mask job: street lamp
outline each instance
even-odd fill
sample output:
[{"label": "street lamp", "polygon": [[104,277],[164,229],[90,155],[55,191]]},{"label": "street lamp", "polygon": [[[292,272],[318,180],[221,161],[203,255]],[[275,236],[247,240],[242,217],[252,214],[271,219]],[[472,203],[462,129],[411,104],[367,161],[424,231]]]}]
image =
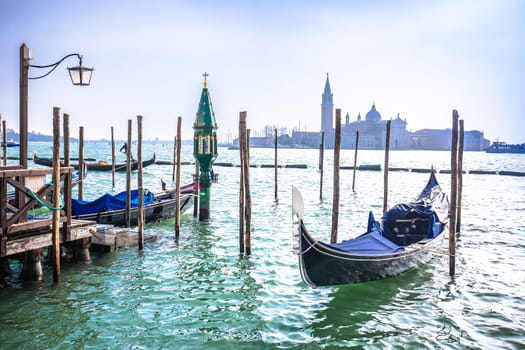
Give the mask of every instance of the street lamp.
[{"label": "street lamp", "polygon": [[78,54],[73,54],[79,57],[79,65],[75,67],[68,67],[69,72],[73,85],[89,86],[94,68],[90,68],[82,66],[82,57]]},{"label": "street lamp", "polygon": [[[28,79],[34,80],[43,78],[50,74],[65,60],[70,57],[76,56],[79,60],[79,65],[75,67],[68,67],[69,74],[73,85],[80,86],[87,86],[90,84],[93,68],[84,67],[82,64],[82,56],[77,53],[70,54],[65,56],[55,63],[47,65],[33,65],[28,62],[32,59],[32,51],[25,43],[20,46],[20,91],[19,100],[20,104],[19,123],[20,145],[19,152],[19,163],[22,168],[27,169],[28,142],[27,138],[28,134]],[[50,70],[42,75],[34,77],[28,77],[29,67],[41,69],[47,68]]]},{"label": "street lamp", "polygon": [[48,75],[52,72],[66,59],[70,57],[76,56],[79,60],[79,65],[75,67],[68,67],[69,74],[73,85],[82,86],[89,86],[92,74],[94,68],[89,68],[82,65],[82,57],[79,53],[74,53],[65,56],[61,59],[53,64],[47,65],[34,65],[30,64],[29,67],[40,68],[51,68],[48,72],[40,76],[34,77],[28,77],[33,80],[43,78]]}]

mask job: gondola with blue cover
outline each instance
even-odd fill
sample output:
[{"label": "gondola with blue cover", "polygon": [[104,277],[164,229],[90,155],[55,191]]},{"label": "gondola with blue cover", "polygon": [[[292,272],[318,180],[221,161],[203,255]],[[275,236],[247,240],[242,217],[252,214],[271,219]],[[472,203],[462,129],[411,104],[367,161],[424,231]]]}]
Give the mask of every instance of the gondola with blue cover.
[{"label": "gondola with blue cover", "polygon": [[293,203],[294,239],[294,249],[298,257],[301,276],[304,282],[313,287],[354,283],[380,279],[395,276],[418,267],[428,262],[433,256],[437,247],[441,244],[444,230],[447,225],[449,205],[448,198],[441,188],[432,171],[428,183],[419,195],[411,202],[396,205],[386,212],[379,222],[375,220],[371,211],[369,215],[367,232],[356,237],[339,243],[329,244],[315,239],[308,233],[303,218],[304,213],[302,196],[297,188],[292,187]]},{"label": "gondola with blue cover", "polygon": [[[96,199],[91,201],[72,199],[72,216],[74,219],[95,221],[99,224],[111,224],[117,226],[125,226],[126,200],[126,192],[124,191],[114,195],[107,193]],[[179,200],[178,201],[174,189],[163,190],[162,192],[155,193],[145,190],[143,198],[145,223],[157,222],[174,217],[177,203],[179,204],[180,212],[183,213],[190,208],[193,202],[194,192],[196,184],[192,183],[181,187]],[[139,199],[138,190],[132,190],[130,193],[130,224],[135,227],[138,223],[138,203]]]}]

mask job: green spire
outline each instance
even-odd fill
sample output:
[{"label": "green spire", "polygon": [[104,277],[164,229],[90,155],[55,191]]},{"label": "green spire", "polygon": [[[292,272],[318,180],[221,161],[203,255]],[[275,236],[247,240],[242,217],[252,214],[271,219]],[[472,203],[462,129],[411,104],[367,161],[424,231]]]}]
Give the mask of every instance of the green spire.
[{"label": "green spire", "polygon": [[208,74],[204,72],[204,86],[202,90],[201,96],[195,122],[194,125],[194,129],[198,128],[206,131],[210,131],[213,129],[217,129],[217,124],[215,119],[215,115],[213,109],[212,103],[209,95],[207,79]]}]

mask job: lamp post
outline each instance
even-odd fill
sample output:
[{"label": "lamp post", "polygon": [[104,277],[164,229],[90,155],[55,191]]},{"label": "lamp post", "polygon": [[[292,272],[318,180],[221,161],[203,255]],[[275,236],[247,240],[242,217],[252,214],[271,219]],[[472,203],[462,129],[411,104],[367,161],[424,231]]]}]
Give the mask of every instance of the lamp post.
[{"label": "lamp post", "polygon": [[211,183],[216,181],[216,177],[213,174],[212,167],[213,163],[217,157],[217,131],[218,127],[216,122],[208,89],[207,78],[208,74],[204,72],[204,86],[202,90],[201,96],[195,122],[193,127],[194,131],[194,149],[193,154],[199,165],[200,169],[199,186],[200,186],[199,205],[199,221],[208,221],[210,218],[210,207]]},{"label": "lamp post", "polygon": [[[33,65],[29,63],[32,58],[32,51],[24,42],[20,48],[20,91],[19,100],[20,104],[19,125],[20,140],[19,157],[19,163],[23,168],[27,168],[28,132],[28,79],[40,79],[45,77],[51,73],[66,59],[74,56],[79,59],[79,65],[74,67],[68,67],[69,72],[73,85],[80,86],[89,86],[93,70],[93,68],[84,67],[82,64],[82,56],[77,53],[70,54],[65,56],[55,63],[47,65]],[[46,68],[50,70],[42,75],[34,77],[28,77],[29,67],[38,68]]]},{"label": "lamp post", "polygon": [[[65,56],[55,63],[48,65],[33,65],[29,63],[32,58],[32,51],[24,42],[20,48],[19,114],[19,132],[20,136],[19,161],[20,167],[27,170],[28,142],[28,79],[40,79],[45,77],[51,73],[66,59],[73,56],[79,57],[79,65],[68,69],[73,85],[85,86],[90,84],[91,76],[94,69],[82,66],[82,56],[78,54],[70,54]],[[42,276],[42,271],[40,263],[42,256],[42,248],[38,248],[25,253],[22,274],[31,279],[40,280]],[[48,72],[40,76],[29,78],[29,67],[38,68],[48,68]],[[21,208],[25,201],[25,197],[22,192],[17,190],[15,199],[17,207]],[[58,255],[55,251],[55,257],[58,261],[55,266],[55,273],[60,270]],[[18,222],[23,222],[27,220],[24,216]],[[24,177],[18,177],[18,181],[23,182]],[[58,240],[53,232],[54,238]],[[58,277],[54,277],[56,282]],[[54,216],[58,214],[55,211]]]}]

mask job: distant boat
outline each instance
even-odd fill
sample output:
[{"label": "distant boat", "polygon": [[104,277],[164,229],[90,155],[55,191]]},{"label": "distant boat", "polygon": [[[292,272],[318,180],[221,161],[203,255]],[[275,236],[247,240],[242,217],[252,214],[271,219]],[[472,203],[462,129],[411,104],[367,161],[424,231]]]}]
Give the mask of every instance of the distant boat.
[{"label": "distant boat", "polygon": [[8,142],[4,145],[3,141],[1,144],[1,147],[19,147],[20,145],[19,143],[12,140],[8,141],[6,141]]},{"label": "distant boat", "polygon": [[[112,163],[104,161],[95,161],[93,162],[85,162],[85,166],[90,170],[99,171],[112,171]],[[53,165],[53,160],[50,158],[39,158],[35,152],[33,155],[33,162],[36,164],[52,167]],[[146,167],[155,163],[155,152],[151,158],[142,162],[142,168]],[[115,171],[126,171],[126,161],[121,163],[115,163]],[[131,170],[137,170],[138,166],[137,160],[132,160]],[[78,170],[78,163],[72,163],[71,166]]]},{"label": "distant boat", "polygon": [[519,144],[508,144],[505,142],[498,141],[494,141],[491,146],[485,149],[485,152],[490,153],[525,153],[525,143]]}]

